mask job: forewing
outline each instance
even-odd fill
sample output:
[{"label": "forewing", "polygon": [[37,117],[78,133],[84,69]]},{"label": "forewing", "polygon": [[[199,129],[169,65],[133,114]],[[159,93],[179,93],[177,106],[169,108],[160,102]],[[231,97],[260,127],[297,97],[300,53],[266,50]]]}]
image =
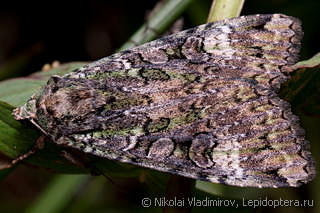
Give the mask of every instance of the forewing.
[{"label": "forewing", "polygon": [[287,76],[281,72],[282,67],[293,63],[297,57],[302,33],[299,21],[286,15],[258,15],[241,17],[200,26],[108,57],[80,68],[61,78],[53,76],[37,99],[37,111],[35,121],[59,144],[65,144],[92,154],[141,166],[194,178],[233,185],[266,187],[289,186],[296,186],[311,179],[314,174],[314,168],[308,144],[304,139],[303,130],[299,127],[297,119],[291,112],[289,104],[278,98],[276,92]]}]

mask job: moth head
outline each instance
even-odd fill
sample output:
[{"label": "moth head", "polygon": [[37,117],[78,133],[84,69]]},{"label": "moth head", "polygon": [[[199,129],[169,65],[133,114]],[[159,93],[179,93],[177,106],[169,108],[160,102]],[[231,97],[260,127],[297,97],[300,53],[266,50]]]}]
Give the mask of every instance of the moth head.
[{"label": "moth head", "polygon": [[29,120],[35,118],[36,110],[36,100],[32,98],[29,100],[28,100],[26,104],[21,107],[16,108],[13,112],[13,114],[16,120],[24,120],[28,119]]},{"label": "moth head", "polygon": [[47,135],[47,133],[36,121],[36,111],[37,113],[36,106],[36,100],[33,95],[27,102],[24,106],[14,109],[13,114],[16,120],[28,120],[32,123],[40,130],[46,135]]},{"label": "moth head", "polygon": [[[44,86],[36,93],[21,107],[16,108],[13,112],[13,114],[16,120],[27,120],[36,119],[37,107],[37,101],[39,97],[43,94],[46,87],[47,86]],[[56,82],[62,77],[56,76],[52,76],[49,80],[47,84],[49,84],[51,81]]]},{"label": "moth head", "polygon": [[[36,126],[43,132],[46,133],[46,131],[42,128],[43,124],[43,119],[39,118],[39,99],[46,93],[47,87],[48,86],[44,86],[27,101],[23,106],[16,108],[13,112],[13,114],[16,120],[28,120]],[[57,76],[52,76],[49,80],[47,84],[47,85],[51,83],[51,82],[55,82],[59,80],[61,77]]]}]

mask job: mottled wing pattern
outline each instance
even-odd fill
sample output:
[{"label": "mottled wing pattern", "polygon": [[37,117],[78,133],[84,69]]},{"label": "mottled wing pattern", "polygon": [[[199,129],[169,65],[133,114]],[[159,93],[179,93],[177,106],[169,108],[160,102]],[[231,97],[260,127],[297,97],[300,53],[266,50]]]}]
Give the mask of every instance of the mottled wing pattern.
[{"label": "mottled wing pattern", "polygon": [[113,55],[82,67],[61,78],[57,76],[52,77],[43,91],[34,97],[36,105],[35,114],[32,118],[42,129],[50,135],[55,143],[66,145],[106,158],[198,179],[238,186],[269,187],[297,186],[312,179],[314,175],[314,166],[308,143],[304,138],[304,132],[298,124],[298,118],[292,114],[288,103],[280,99],[276,93],[280,86],[289,76],[281,71],[283,66],[291,65],[296,61],[302,35],[300,23],[297,19],[279,14],[272,15],[256,15],[240,17],[199,26]]}]

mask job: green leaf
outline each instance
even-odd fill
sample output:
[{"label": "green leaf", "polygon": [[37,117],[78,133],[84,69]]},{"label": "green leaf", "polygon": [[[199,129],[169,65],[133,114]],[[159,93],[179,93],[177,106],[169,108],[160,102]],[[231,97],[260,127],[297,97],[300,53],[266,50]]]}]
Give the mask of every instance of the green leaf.
[{"label": "green leaf", "polygon": [[49,184],[45,190],[33,203],[26,211],[26,213],[44,213],[42,212],[50,213],[61,212],[65,207],[72,199],[77,192],[80,187],[88,180],[87,176],[81,175],[59,175]]},{"label": "green leaf", "polygon": [[301,61],[290,67],[289,68],[288,70],[291,71],[298,70],[296,69],[309,68],[314,68],[320,65],[320,52],[318,53],[311,58],[307,60]]},{"label": "green leaf", "polygon": [[[26,153],[33,147],[36,141],[40,136],[41,132],[31,125],[27,123],[22,123],[15,120],[12,114],[12,110],[16,108],[4,102],[0,101],[0,151],[7,156],[15,160],[17,157]],[[82,168],[80,169],[76,167],[74,169],[61,155],[61,148],[56,146],[52,143],[48,142],[44,149],[36,152],[35,154],[24,160],[25,161],[31,164],[51,169],[55,171],[66,172],[71,173],[89,171]],[[3,176],[7,175],[7,172],[3,172]],[[1,165],[2,168],[7,165]]]},{"label": "green leaf", "polygon": [[[20,153],[25,153],[29,151],[32,146],[34,142],[39,136],[39,132],[36,130],[28,127],[13,119],[12,111],[14,107],[4,102],[0,102],[0,152],[4,154],[8,157],[15,159]],[[2,157],[0,164],[0,169],[6,167],[11,161],[7,158]],[[13,169],[11,168],[9,169],[0,170],[0,180],[7,176]]]},{"label": "green leaf", "polygon": [[27,126],[17,121],[13,117],[12,112],[15,107],[8,104],[0,101],[0,151],[6,154],[6,156],[13,158],[17,157],[18,154],[27,152],[30,149],[34,142],[40,135],[38,131]]}]

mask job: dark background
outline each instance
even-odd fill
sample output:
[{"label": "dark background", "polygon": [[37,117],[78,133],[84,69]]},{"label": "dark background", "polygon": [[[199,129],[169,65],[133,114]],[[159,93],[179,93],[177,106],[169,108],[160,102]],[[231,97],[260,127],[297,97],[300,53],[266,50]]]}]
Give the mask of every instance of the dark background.
[{"label": "dark background", "polygon": [[[58,59],[61,63],[76,61],[92,61],[112,54],[146,21],[146,17],[157,1],[150,0],[130,1],[121,0],[113,1],[91,0],[89,1],[37,1],[33,2],[27,1],[6,1],[1,3],[0,10],[0,80],[21,76],[25,76],[33,72],[40,70],[43,65]],[[320,0],[247,0],[244,5],[242,15],[262,13],[282,13],[299,18],[303,22],[304,36],[301,54],[301,59],[306,59],[320,51],[320,18],[319,14]],[[21,166],[0,183],[0,212],[20,212],[34,202],[48,184],[53,175],[47,171]],[[134,197],[134,193],[142,190],[136,179],[127,179],[122,182],[123,187],[133,191],[129,196],[123,196],[114,185],[108,183],[100,187],[105,189],[104,194],[94,193],[94,189],[90,189],[96,206],[100,204],[101,200],[115,212],[119,212],[119,207],[123,213],[134,209],[143,212],[150,212],[151,209],[139,209],[139,199]],[[197,0],[183,13],[186,28],[205,23],[212,0]],[[89,201],[73,198],[80,207],[69,207],[62,212],[92,212],[92,208],[87,209],[81,209],[82,202],[89,202]],[[284,210],[264,209],[251,209],[249,210],[237,210],[244,212],[267,212],[271,210],[275,212],[285,212]],[[317,209],[300,209],[293,212],[317,212]],[[230,212],[234,209],[220,209],[216,212]],[[79,198],[83,192],[88,193],[85,189],[79,189]],[[319,195],[311,195],[315,199],[320,200]],[[105,212],[102,206],[99,212]],[[203,213],[211,209],[202,209]],[[108,182],[102,179],[100,183]],[[99,188],[99,184],[93,186]],[[229,197],[233,194],[228,192]]]}]

